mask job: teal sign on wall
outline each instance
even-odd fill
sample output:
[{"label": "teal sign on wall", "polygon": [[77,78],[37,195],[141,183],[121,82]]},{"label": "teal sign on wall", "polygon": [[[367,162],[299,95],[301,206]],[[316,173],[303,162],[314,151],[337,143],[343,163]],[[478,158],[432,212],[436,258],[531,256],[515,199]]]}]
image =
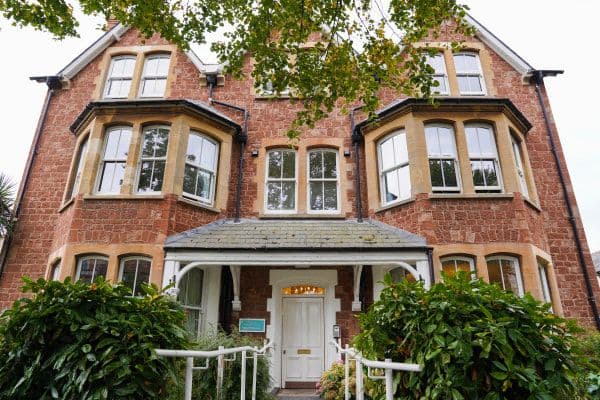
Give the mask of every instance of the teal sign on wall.
[{"label": "teal sign on wall", "polygon": [[266,331],[265,319],[243,318],[239,320],[239,332],[254,333],[262,333]]}]

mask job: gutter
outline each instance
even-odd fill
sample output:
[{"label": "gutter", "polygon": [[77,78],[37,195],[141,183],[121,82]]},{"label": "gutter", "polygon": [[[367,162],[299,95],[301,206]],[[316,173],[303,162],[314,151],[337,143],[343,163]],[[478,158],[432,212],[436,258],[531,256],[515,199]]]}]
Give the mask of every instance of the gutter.
[{"label": "gutter", "polygon": [[550,145],[554,160],[559,176],[560,183],[568,214],[568,219],[572,229],[576,245],[579,263],[584,277],[587,295],[587,299],[590,305],[597,329],[600,331],[600,315],[596,299],[594,294],[589,271],[586,262],[582,242],[580,237],[574,210],[569,194],[565,175],[560,160],[554,137],[555,133],[550,120],[548,111],[544,102],[541,87],[544,83],[543,81],[545,76],[555,76],[563,72],[561,71],[551,70],[547,71],[543,70],[533,70],[531,81],[534,84],[539,103],[541,107]]},{"label": "gutter", "polygon": [[[48,89],[42,109],[41,115],[36,129],[28,157],[23,177],[20,183],[15,201],[15,205],[13,211],[13,220],[18,221],[21,209],[22,201],[23,196],[27,188],[32,168],[33,163],[38,151],[38,147],[41,135],[44,128],[48,112],[50,102],[55,92],[62,88],[61,76],[42,76],[29,78],[39,83],[46,83]],[[13,239],[13,233],[10,233],[4,240],[0,249],[0,279],[2,275],[8,254],[8,251]]]}]

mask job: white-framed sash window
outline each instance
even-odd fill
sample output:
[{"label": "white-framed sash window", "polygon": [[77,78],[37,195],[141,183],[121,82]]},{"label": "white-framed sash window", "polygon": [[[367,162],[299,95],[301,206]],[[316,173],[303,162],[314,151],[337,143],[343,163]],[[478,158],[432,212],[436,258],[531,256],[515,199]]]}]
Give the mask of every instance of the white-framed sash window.
[{"label": "white-framed sash window", "polygon": [[427,63],[434,71],[432,75],[433,80],[438,83],[438,87],[431,87],[431,93],[439,95],[449,95],[449,87],[448,78],[445,61],[443,53],[438,53],[434,55],[426,55]]},{"label": "white-framed sash window", "polygon": [[455,64],[456,74],[459,86],[459,91],[461,95],[486,95],[486,90],[485,83],[479,58],[478,54],[473,52],[461,52],[454,55],[453,59]]},{"label": "white-framed sash window", "polygon": [[292,213],[296,212],[297,194],[297,154],[295,150],[289,149],[274,149],[267,152],[266,176],[265,208],[266,212],[275,213]]},{"label": "white-framed sash window", "polygon": [[125,55],[123,56],[117,56],[112,58],[105,85],[104,98],[127,98],[130,91],[136,60],[136,56]]},{"label": "white-framed sash window", "polygon": [[101,276],[106,278],[106,275],[108,267],[108,258],[104,256],[96,255],[89,255],[78,258],[76,275],[75,280],[78,281],[82,281],[86,283],[92,283],[97,277]]},{"label": "white-framed sash window", "polygon": [[309,213],[333,213],[339,211],[339,178],[338,151],[331,149],[315,149],[308,152],[308,206]]},{"label": "white-framed sash window", "polygon": [[527,183],[527,179],[525,174],[524,165],[521,148],[521,143],[519,142],[511,134],[511,142],[515,161],[515,165],[521,190],[524,197],[529,198],[529,191]]},{"label": "white-framed sash window", "polygon": [[142,284],[148,284],[150,279],[151,263],[151,259],[146,257],[130,256],[122,259],[120,263],[119,277],[119,281],[126,285],[132,290],[132,294],[136,296],[140,294]]},{"label": "white-framed sash window", "polygon": [[123,183],[127,159],[131,137],[131,128],[121,126],[107,129],[105,136],[105,141],[97,182],[97,193],[104,194],[119,194]]},{"label": "white-framed sash window", "polygon": [[169,135],[169,127],[165,126],[153,126],[143,129],[142,142],[140,154],[140,160],[138,172],[138,193],[157,193],[161,192],[162,188],[166,163]]},{"label": "white-framed sash window", "polygon": [[431,182],[433,191],[448,191],[455,192],[460,191],[460,177],[457,153],[453,128],[449,125],[439,124],[430,124],[425,126],[425,130],[428,154]]},{"label": "white-framed sash window", "polygon": [[504,290],[510,291],[519,296],[523,296],[524,293],[522,277],[518,258],[503,255],[501,256],[495,256],[486,258],[489,280],[490,283],[496,283]]},{"label": "white-framed sash window", "polygon": [[468,150],[472,173],[474,187],[476,191],[502,191],[502,186],[501,173],[493,128],[489,125],[485,124],[467,124],[465,130]]},{"label": "white-framed sash window", "polygon": [[216,177],[219,153],[219,143],[203,134],[195,132],[190,132],[187,149],[183,185],[183,196],[211,205],[213,204],[216,184]]},{"label": "white-framed sash window", "polygon": [[411,188],[409,164],[407,144],[405,131],[403,129],[390,134],[378,142],[378,154],[380,185],[381,197],[382,205],[387,205],[410,198],[411,194]]},{"label": "white-framed sash window", "polygon": [[140,97],[164,97],[167,80],[170,61],[170,54],[157,54],[146,57],[140,85]]}]

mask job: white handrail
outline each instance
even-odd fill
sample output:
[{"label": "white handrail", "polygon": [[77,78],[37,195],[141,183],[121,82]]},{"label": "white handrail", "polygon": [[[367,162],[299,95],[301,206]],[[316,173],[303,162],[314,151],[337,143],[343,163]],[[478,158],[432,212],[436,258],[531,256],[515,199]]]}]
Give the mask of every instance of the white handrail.
[{"label": "white handrail", "polygon": [[[272,347],[272,343],[270,342],[260,349],[256,347],[245,346],[233,348],[223,348],[221,345],[218,350],[205,351],[201,350],[184,350],[162,349],[155,349],[156,355],[164,357],[186,358],[186,362],[184,400],[192,400],[193,370],[208,369],[208,362],[210,358],[217,358],[217,399],[221,399],[222,392],[224,363],[236,360],[236,354],[241,352],[241,377],[240,400],[246,400],[246,362],[248,353],[253,353],[252,400],[256,400],[257,368],[257,357],[265,354]],[[206,359],[206,367],[194,367],[194,358],[201,358]],[[223,356],[234,354],[233,358],[228,359]]]}]

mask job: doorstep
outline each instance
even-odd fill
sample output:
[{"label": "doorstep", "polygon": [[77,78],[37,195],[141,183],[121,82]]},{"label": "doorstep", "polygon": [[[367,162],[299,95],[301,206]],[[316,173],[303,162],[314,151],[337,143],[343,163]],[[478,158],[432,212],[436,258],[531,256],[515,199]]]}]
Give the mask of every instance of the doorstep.
[{"label": "doorstep", "polygon": [[314,389],[280,389],[277,393],[276,399],[280,400],[317,400],[320,398]]}]

